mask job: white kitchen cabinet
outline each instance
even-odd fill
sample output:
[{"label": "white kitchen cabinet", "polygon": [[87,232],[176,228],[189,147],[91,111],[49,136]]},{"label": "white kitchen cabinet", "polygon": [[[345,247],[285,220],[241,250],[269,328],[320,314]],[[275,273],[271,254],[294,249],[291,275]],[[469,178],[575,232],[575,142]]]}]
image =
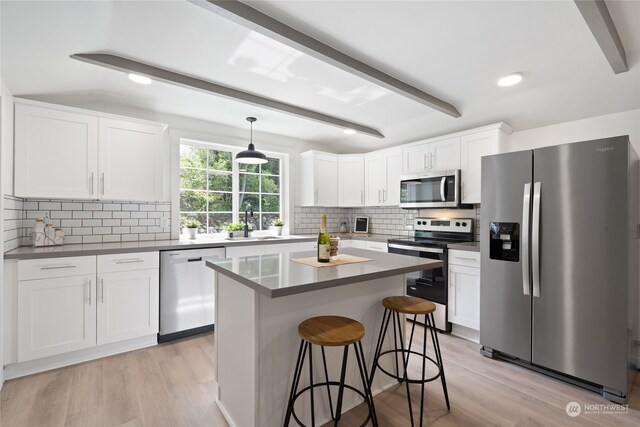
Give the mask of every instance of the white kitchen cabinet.
[{"label": "white kitchen cabinet", "polygon": [[364,206],[364,193],[365,189],[364,172],[364,155],[338,155],[338,206],[345,207],[351,207]]},{"label": "white kitchen cabinet", "polygon": [[280,243],[268,243],[263,246],[265,247],[264,252],[266,254],[273,254],[280,253],[293,252],[314,251],[317,247],[316,241],[306,241],[304,242]]},{"label": "white kitchen cabinet", "polygon": [[17,361],[22,362],[96,346],[96,285],[95,274],[87,275],[18,281],[18,344]]},{"label": "white kitchen cabinet", "polygon": [[509,151],[509,139],[510,129],[506,125],[502,125],[493,129],[483,131],[462,136],[460,148],[461,180],[461,202],[467,204],[477,204],[481,203],[481,160],[482,156],[497,154]]},{"label": "white kitchen cabinet", "polygon": [[236,246],[232,246],[226,247],[225,252],[226,258],[230,258],[247,256],[264,255],[266,252],[266,246],[263,244],[259,245],[252,245]]},{"label": "white kitchen cabinet", "polygon": [[300,154],[300,202],[301,206],[338,206],[338,156],[334,154],[315,151],[309,151]]},{"label": "white kitchen cabinet", "polygon": [[162,130],[161,126],[113,119],[101,119],[99,121],[99,150],[98,154],[100,179],[100,198],[111,200],[162,201],[162,164],[163,160],[162,141]]},{"label": "white kitchen cabinet", "polygon": [[84,199],[97,198],[96,190],[98,167],[97,163],[98,147],[98,118],[88,115],[16,103],[15,108],[15,194],[20,197],[77,198]]},{"label": "white kitchen cabinet", "polygon": [[382,252],[387,252],[387,245],[385,242],[369,241],[365,241],[365,249]]},{"label": "white kitchen cabinet", "polygon": [[97,345],[106,344],[158,333],[159,327],[159,269],[152,269],[129,271],[123,271],[99,274],[97,285]]},{"label": "white kitchen cabinet", "polygon": [[403,173],[408,174],[413,174],[423,172],[451,170],[460,169],[460,136],[434,140],[429,140],[422,143],[413,144],[403,147]]},{"label": "white kitchen cabinet", "polygon": [[21,101],[15,103],[15,196],[27,197],[151,201],[162,201],[163,126],[158,124],[111,116],[91,111],[29,101]]},{"label": "white kitchen cabinet", "polygon": [[400,178],[402,171],[402,149],[394,149],[370,153],[365,155],[365,206],[397,206],[400,201]]},{"label": "white kitchen cabinet", "polygon": [[366,249],[366,241],[363,240],[353,239],[351,241],[351,247],[353,248],[362,249]]},{"label": "white kitchen cabinet", "polygon": [[[448,279],[449,283],[448,302],[448,316],[451,323],[467,327],[479,331],[480,294],[480,268],[474,266],[479,264],[479,252],[449,250],[449,264]],[[466,265],[459,265],[454,263],[458,262]]]}]

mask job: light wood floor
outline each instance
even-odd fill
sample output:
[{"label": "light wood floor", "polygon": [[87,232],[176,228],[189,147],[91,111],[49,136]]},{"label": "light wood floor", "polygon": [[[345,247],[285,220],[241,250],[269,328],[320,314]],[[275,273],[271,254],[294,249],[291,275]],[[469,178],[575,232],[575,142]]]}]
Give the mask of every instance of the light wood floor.
[{"label": "light wood floor", "polygon": [[[83,426],[198,426],[223,427],[227,425],[215,404],[216,386],[214,375],[213,334],[207,334],[6,382],[0,394],[0,426]],[[627,414],[584,414],[585,404],[610,404],[606,400],[591,392],[511,364],[488,359],[480,355],[476,344],[451,336],[442,335],[441,343],[452,410],[447,413],[440,383],[434,382],[427,384],[425,426],[640,426],[640,375],[636,381]],[[404,385],[397,385],[374,398],[381,426],[409,426]],[[361,405],[344,415],[340,426],[358,426],[365,409]],[[565,407],[570,400],[582,404],[583,413],[574,419],[566,415]],[[411,388],[415,411],[419,408],[419,385]],[[410,366],[412,371],[417,372],[418,366]]]}]

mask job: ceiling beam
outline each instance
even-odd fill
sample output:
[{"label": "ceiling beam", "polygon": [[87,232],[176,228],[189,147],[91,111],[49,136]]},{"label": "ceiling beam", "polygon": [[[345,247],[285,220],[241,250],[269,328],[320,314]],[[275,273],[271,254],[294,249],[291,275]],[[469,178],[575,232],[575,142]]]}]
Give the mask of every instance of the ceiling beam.
[{"label": "ceiling beam", "polygon": [[574,0],[575,3],[604,54],[615,74],[628,71],[625,50],[614,23],[607,7],[603,0]]},{"label": "ceiling beam", "polygon": [[370,82],[441,112],[456,118],[461,116],[458,110],[452,105],[381,71],[309,36],[237,0],[189,0],[190,2],[279,42],[347,72],[358,76]]},{"label": "ceiling beam", "polygon": [[72,59],[128,73],[134,73],[148,76],[158,81],[223,97],[280,112],[286,113],[343,129],[352,129],[359,133],[383,139],[384,135],[375,129],[318,112],[239,90],[194,77],[161,68],[112,54],[100,53],[81,53],[70,55]]}]

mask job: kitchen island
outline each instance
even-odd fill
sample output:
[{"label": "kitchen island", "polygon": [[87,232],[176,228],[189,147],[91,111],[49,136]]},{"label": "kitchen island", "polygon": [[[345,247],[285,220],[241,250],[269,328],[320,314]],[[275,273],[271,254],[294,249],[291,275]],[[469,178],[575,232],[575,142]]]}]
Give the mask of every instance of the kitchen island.
[{"label": "kitchen island", "polygon": [[[315,252],[297,252],[243,257],[207,262],[207,266],[217,271],[216,298],[216,367],[219,390],[217,403],[230,426],[273,426],[282,425],[299,344],[297,326],[302,320],[319,315],[340,315],[356,319],[365,326],[366,333],[362,342],[369,370],[383,314],[382,298],[393,295],[404,295],[406,290],[405,274],[414,271],[434,269],[443,265],[441,261],[356,249],[344,249],[343,253],[369,259],[365,262],[315,268],[291,260],[315,256]],[[330,419],[326,392],[316,390],[316,419],[319,426]],[[339,372],[341,349],[326,348],[330,378],[336,378]],[[362,388],[352,352],[346,378],[347,383]],[[377,374],[371,390],[376,394],[396,383],[393,379]],[[302,421],[307,423],[309,399],[306,395],[296,402],[296,411]],[[345,412],[362,401],[355,393],[345,393],[343,408]],[[314,363],[314,379],[325,379],[321,363]],[[308,369],[304,371],[300,386],[308,383]],[[391,370],[392,359],[382,361]]]}]

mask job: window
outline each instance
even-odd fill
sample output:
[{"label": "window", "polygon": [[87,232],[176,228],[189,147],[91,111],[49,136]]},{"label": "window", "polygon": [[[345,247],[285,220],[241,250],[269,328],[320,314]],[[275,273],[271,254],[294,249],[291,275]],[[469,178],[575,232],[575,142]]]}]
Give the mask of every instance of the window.
[{"label": "window", "polygon": [[282,167],[281,163],[282,157],[268,156],[269,163],[261,165],[238,164],[232,160],[239,149],[235,147],[210,146],[182,143],[180,147],[180,213],[181,225],[188,220],[197,220],[200,224],[199,233],[214,233],[222,231],[224,226],[233,222],[243,222],[245,210],[250,204],[255,214],[247,219],[255,231],[267,229],[274,218],[282,217]]}]

